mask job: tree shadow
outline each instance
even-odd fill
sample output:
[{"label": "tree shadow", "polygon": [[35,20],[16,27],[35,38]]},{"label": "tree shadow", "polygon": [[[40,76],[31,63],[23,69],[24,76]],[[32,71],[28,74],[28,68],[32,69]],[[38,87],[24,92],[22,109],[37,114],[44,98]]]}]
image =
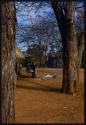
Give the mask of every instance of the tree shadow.
[{"label": "tree shadow", "polygon": [[[49,91],[54,92],[59,92],[60,93],[61,92],[61,88],[57,88],[48,86],[41,83],[35,82],[29,79],[28,81],[28,79],[24,79],[24,81],[27,81],[32,84],[29,85],[33,85],[32,86],[28,86],[28,84],[24,85],[26,84],[22,85],[16,85],[17,88],[25,89],[34,90],[44,91],[51,92]],[[33,86],[34,84],[36,86]]]},{"label": "tree shadow", "polygon": [[61,93],[61,88],[56,88],[45,86],[47,87],[42,86],[44,87],[35,87],[22,85],[16,85],[17,88],[22,89],[35,90],[40,91],[53,92],[57,92]]}]

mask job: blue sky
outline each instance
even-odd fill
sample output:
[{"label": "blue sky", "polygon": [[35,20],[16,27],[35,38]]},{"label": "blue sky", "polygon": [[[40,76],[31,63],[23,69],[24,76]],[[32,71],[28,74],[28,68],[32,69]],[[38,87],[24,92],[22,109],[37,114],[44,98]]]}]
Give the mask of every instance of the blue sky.
[{"label": "blue sky", "polygon": [[43,17],[47,17],[45,18],[53,16],[52,15],[53,13],[54,15],[53,10],[52,8],[48,6],[44,6],[43,8],[39,9],[39,10],[36,14],[34,9],[29,11],[28,13],[28,9],[22,8],[22,10],[21,11],[17,13],[17,19],[19,24],[27,25],[25,24],[31,24],[30,18],[31,19],[32,17],[33,21],[34,22],[35,22],[37,18],[37,16],[38,14]]},{"label": "blue sky", "polygon": [[[49,6],[45,6],[41,8],[39,8],[39,9],[36,14],[34,9],[29,11],[28,13],[28,11],[29,9],[22,7],[21,11],[18,11],[17,14],[17,20],[19,25],[24,25],[22,26],[27,25],[32,25],[31,19],[33,22],[34,23],[39,23],[39,19],[37,15],[41,16],[47,19],[50,18],[52,18],[54,15],[53,9]],[[25,51],[27,48],[28,47],[24,47],[24,43],[22,44],[17,45],[23,50]]]},{"label": "blue sky", "polygon": [[[31,9],[31,11],[29,8],[25,8],[24,5],[19,12],[18,10],[17,16],[17,20],[19,25],[23,24],[21,25],[25,26],[23,25],[32,25],[31,19],[33,22],[34,23],[39,23],[39,19],[37,15],[41,16],[47,19],[51,19],[56,17],[55,16],[53,10],[51,6],[47,4],[47,5],[42,7],[41,9],[40,7],[36,14],[35,9]],[[23,44],[19,44],[19,47],[23,49],[21,50],[26,50],[27,48],[28,47],[24,47],[24,42]],[[83,3],[79,3],[78,6],[81,6],[82,4]]]}]

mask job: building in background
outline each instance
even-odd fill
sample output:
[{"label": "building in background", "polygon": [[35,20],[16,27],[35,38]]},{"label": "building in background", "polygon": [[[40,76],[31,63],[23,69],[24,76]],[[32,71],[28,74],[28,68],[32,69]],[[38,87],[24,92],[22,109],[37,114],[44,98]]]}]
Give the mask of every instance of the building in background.
[{"label": "building in background", "polygon": [[22,50],[20,48],[16,47],[16,60],[20,62],[22,62],[25,58],[26,57],[24,52],[22,52]]}]

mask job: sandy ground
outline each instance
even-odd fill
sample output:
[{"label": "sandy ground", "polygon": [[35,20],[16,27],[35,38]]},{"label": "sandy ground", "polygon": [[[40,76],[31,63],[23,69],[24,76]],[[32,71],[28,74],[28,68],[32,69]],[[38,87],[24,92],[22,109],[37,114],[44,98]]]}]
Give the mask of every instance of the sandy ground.
[{"label": "sandy ground", "polygon": [[[84,74],[83,69],[81,69],[80,76],[80,85],[79,90],[75,96],[64,94],[60,92],[60,91],[62,84],[62,69],[57,69],[39,68],[41,69],[37,69],[37,74],[39,78],[30,78],[30,75],[29,75],[23,71],[22,73],[24,76],[18,80],[17,79],[16,88],[15,104],[16,108],[16,123],[84,123],[84,84]],[[46,74],[53,74],[57,76],[55,78],[45,79],[40,79]]]}]

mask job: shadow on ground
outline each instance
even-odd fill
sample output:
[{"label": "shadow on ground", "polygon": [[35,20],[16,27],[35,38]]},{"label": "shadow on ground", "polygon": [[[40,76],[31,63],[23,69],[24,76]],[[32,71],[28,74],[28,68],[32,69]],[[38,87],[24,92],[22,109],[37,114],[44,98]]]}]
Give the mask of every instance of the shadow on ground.
[{"label": "shadow on ground", "polygon": [[[22,89],[35,90],[40,91],[53,92],[59,92],[60,93],[61,92],[61,88],[56,88],[48,86],[35,82],[34,82],[30,80],[28,80],[28,84],[29,82],[31,86],[27,85],[16,85],[16,87]],[[37,86],[32,86],[35,85]],[[27,81],[27,80],[26,79],[26,81]]]},{"label": "shadow on ground", "polygon": [[41,87],[34,87],[21,85],[16,85],[17,88],[24,89],[35,90],[39,91],[37,90],[41,91],[52,92],[61,92],[61,88],[55,88],[45,87],[47,88]]}]

